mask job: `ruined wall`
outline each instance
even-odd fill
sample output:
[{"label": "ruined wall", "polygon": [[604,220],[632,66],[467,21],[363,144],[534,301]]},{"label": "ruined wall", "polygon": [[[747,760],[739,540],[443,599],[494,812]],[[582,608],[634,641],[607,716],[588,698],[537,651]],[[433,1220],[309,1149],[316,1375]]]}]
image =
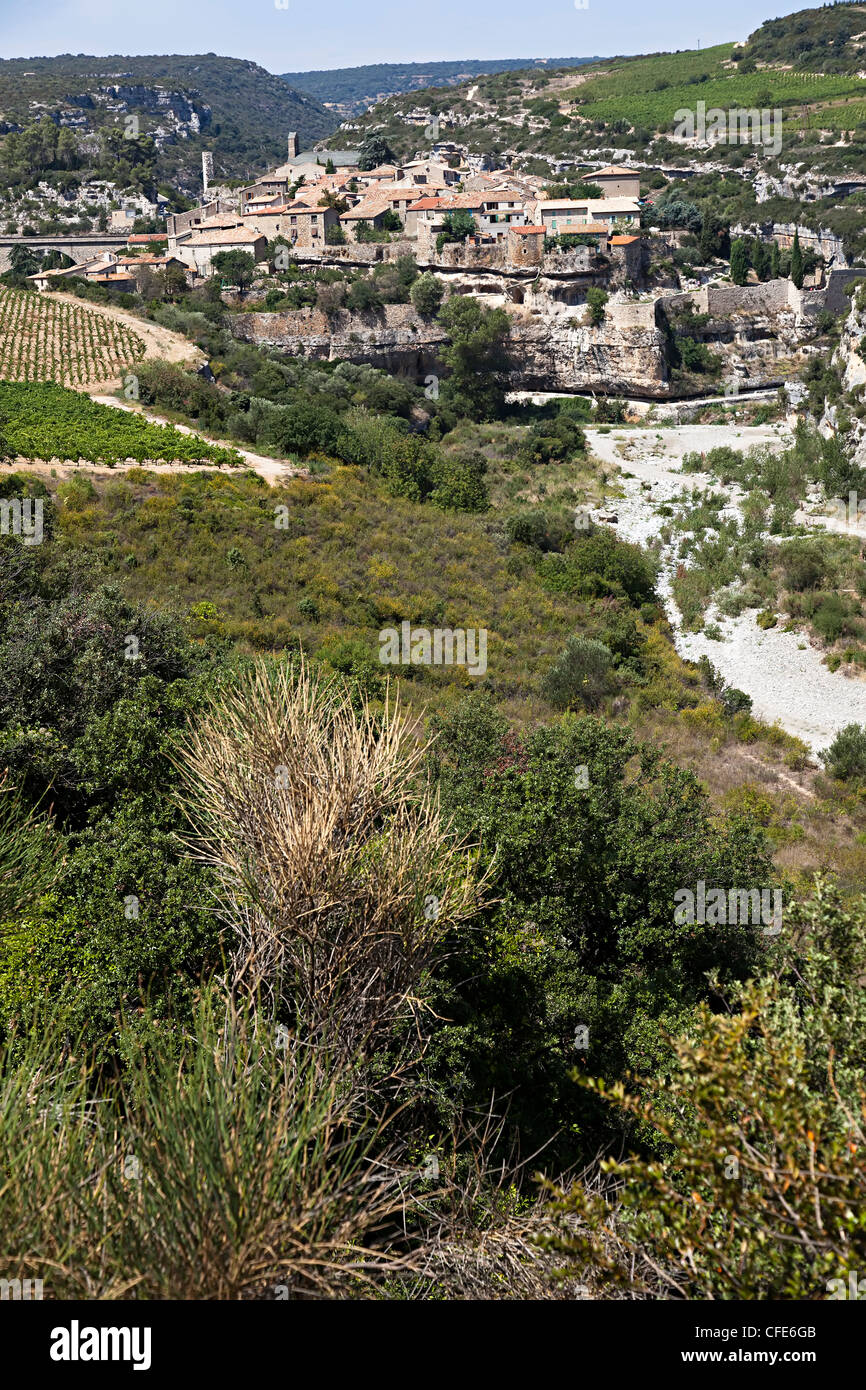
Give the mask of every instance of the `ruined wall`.
[{"label": "ruined wall", "polygon": [[605,317],[615,327],[623,330],[631,328],[651,331],[655,329],[657,324],[657,300],[630,303],[608,303],[605,309]]}]

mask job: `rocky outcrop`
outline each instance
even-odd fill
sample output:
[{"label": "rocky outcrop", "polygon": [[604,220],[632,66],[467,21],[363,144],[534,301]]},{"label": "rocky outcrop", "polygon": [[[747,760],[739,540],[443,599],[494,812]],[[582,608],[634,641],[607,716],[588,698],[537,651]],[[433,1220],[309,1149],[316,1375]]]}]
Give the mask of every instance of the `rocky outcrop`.
[{"label": "rocky outcrop", "polygon": [[513,389],[576,392],[595,391],[600,393],[664,399],[670,392],[664,333],[644,316],[644,321],[630,322],[611,316],[597,328],[585,324],[577,317],[550,314],[529,316],[514,323],[511,337],[512,355],[515,366],[512,378]]},{"label": "rocky outcrop", "polygon": [[[513,317],[510,348],[513,366],[512,389],[569,392],[595,391],[663,399],[669,394],[664,334],[655,326],[653,303],[611,306],[604,323],[595,329],[584,322],[585,313],[524,313]],[[240,313],[229,316],[234,335],[244,341],[326,361],[342,359],[372,365],[410,376],[420,383],[428,375],[442,372],[438,354],[448,335],[436,323],[421,318],[407,305],[390,305],[380,313],[350,314],[343,310],[329,317],[314,309],[277,313]]]}]

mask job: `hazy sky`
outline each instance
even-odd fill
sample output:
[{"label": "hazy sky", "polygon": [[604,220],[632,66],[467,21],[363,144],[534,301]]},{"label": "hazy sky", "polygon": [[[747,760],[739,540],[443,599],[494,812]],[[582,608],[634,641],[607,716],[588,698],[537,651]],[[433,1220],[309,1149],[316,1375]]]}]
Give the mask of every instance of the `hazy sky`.
[{"label": "hazy sky", "polygon": [[802,8],[802,0],[762,4],[760,0],[729,0],[723,5],[697,4],[692,0],[588,0],[587,8],[576,9],[575,0],[414,0],[195,0],[185,5],[176,0],[0,0],[0,57],[24,57],[75,54],[215,53],[251,59],[276,72],[355,65],[374,62],[436,59],[608,55],[696,47],[744,37],[763,20]]}]

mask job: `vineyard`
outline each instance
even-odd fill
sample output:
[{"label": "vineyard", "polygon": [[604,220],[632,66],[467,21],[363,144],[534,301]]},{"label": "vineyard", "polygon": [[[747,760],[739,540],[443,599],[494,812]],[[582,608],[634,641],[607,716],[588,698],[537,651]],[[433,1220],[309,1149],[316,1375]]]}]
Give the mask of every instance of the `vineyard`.
[{"label": "vineyard", "polygon": [[123,461],[202,463],[237,465],[242,461],[236,451],[181,432],[172,426],[152,424],[136,414],[94,402],[88,396],[52,383],[14,383],[0,380],[0,454],[36,460],[81,460],[113,466]]},{"label": "vineyard", "polygon": [[862,117],[863,81],[855,75],[824,76],[806,72],[765,70],[745,74],[729,64],[731,45],[720,45],[706,50],[621,60],[564,95],[577,103],[577,115],[588,120],[609,122],[623,121],[653,130],[670,129],[677,109],[695,109],[697,100],[703,101],[706,109],[735,107],[781,109],[784,120],[801,125],[834,125],[853,129]]},{"label": "vineyard", "polygon": [[95,312],[83,305],[66,303],[47,295],[0,286],[0,378],[10,381],[40,382],[53,381],[72,386],[105,381],[120,376],[124,368],[141,359],[145,353],[145,342],[123,322]]}]

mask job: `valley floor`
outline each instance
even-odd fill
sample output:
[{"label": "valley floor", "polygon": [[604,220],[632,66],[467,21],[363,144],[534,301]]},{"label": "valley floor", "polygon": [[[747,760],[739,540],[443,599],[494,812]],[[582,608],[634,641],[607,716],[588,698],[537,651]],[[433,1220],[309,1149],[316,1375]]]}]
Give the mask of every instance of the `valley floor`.
[{"label": "valley floor", "polygon": [[[755,715],[802,739],[816,752],[828,746],[841,727],[866,721],[866,682],[830,672],[819,649],[809,644],[805,634],[776,627],[764,631],[756,624],[756,609],[746,610],[737,618],[724,617],[711,607],[708,615],[722,630],[722,640],[711,640],[705,633],[685,632],[670,590],[676,567],[675,545],[662,545],[659,586],[674,633],[677,650],[684,658],[695,661],[705,654],[729,683],[751,695]],[[622,470],[618,482],[622,494],[598,510],[601,515],[617,514],[616,532],[623,539],[646,544],[659,536],[662,523],[656,507],[677,497],[685,489],[725,491],[721,484],[707,473],[683,473],[680,465],[685,454],[725,445],[745,451],[756,445],[785,446],[791,440],[783,424],[732,428],[722,425],[686,425],[670,429],[586,430],[591,449],[601,461]],[[821,527],[833,519],[801,514],[798,519]],[[733,507],[737,504],[738,488],[727,489]]]}]

